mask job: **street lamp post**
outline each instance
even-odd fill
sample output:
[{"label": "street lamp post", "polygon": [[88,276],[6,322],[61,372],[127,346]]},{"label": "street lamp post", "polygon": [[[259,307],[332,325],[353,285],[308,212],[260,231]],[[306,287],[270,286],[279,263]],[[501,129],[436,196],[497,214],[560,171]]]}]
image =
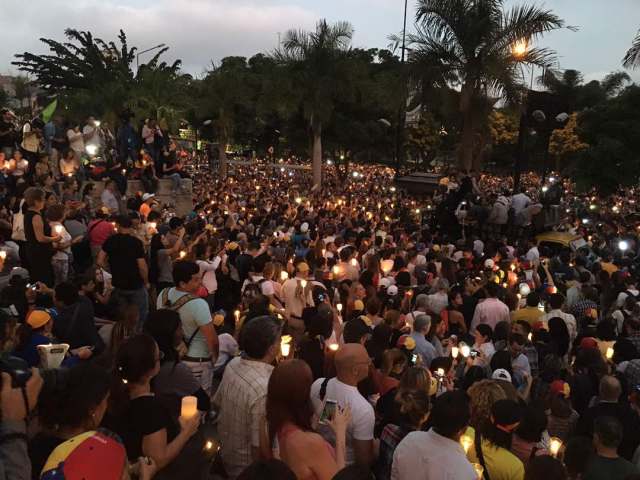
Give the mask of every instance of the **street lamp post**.
[{"label": "street lamp post", "polygon": [[[518,193],[522,164],[524,159],[525,143],[525,138],[527,126],[527,121],[526,114],[527,108],[526,104],[527,98],[524,94],[520,106],[520,117],[518,141],[514,169],[514,179],[513,194]],[[512,55],[518,60],[522,59],[527,53],[529,49],[529,45],[527,39],[521,39],[512,46]]]},{"label": "street lamp post", "polygon": [[139,57],[143,54],[157,49],[164,48],[165,44],[163,43],[147,49],[139,52],[136,56],[136,70],[140,69],[139,68]]},{"label": "street lamp post", "polygon": [[407,18],[408,0],[405,0],[404,5],[404,13],[402,39],[401,58],[401,73],[403,84],[402,89],[401,104],[398,110],[398,115],[396,128],[395,149],[395,176],[398,177],[401,164],[402,150],[402,137],[405,119],[406,99],[406,84],[405,65],[406,43],[406,30]]}]

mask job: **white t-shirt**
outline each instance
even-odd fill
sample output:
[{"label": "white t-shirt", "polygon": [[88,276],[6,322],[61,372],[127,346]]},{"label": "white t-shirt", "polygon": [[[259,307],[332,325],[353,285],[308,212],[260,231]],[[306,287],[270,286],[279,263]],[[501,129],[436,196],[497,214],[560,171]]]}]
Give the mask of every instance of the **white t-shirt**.
[{"label": "white t-shirt", "polygon": [[218,368],[223,366],[229,359],[229,358],[237,355],[239,351],[239,347],[237,342],[232,335],[225,333],[218,336],[219,346],[219,354],[213,369]]},{"label": "white t-shirt", "polygon": [[200,273],[203,277],[202,278],[202,282],[203,286],[207,289],[210,294],[213,294],[217,289],[217,284],[216,271],[219,266],[221,262],[221,258],[218,256],[216,256],[213,261],[196,260],[196,264],[199,266]]},{"label": "white t-shirt", "polygon": [[81,132],[77,132],[73,129],[69,129],[67,132],[67,136],[69,141],[70,148],[76,152],[82,152],[84,149],[84,143],[83,136]]},{"label": "white t-shirt", "polygon": [[526,257],[527,261],[532,262],[539,262],[540,258],[539,249],[535,246],[534,246],[527,252]]},{"label": "white t-shirt", "polygon": [[88,136],[85,142],[86,145],[93,145],[97,147],[101,147],[101,139],[97,127],[93,127],[89,125],[85,125],[83,129],[83,134]]},{"label": "white t-shirt", "polygon": [[[63,225],[59,222],[50,222],[52,236],[59,235],[61,238],[61,243],[68,243],[72,240],[71,236]],[[68,260],[69,256],[71,253],[71,249],[70,245],[62,250],[56,250],[56,252],[51,259],[58,260]],[[56,226],[62,227],[61,233],[56,232]]]},{"label": "white t-shirt", "polygon": [[[332,378],[327,384],[325,400],[335,400],[340,407],[350,406],[351,410],[351,420],[347,428],[346,445],[346,464],[349,465],[354,463],[353,439],[362,441],[373,440],[374,434],[375,414],[372,406],[359,392],[357,387],[344,384],[336,378]],[[324,378],[320,378],[314,382],[311,387],[310,396],[315,413],[320,416],[324,405],[324,401],[320,399],[320,391]]]}]

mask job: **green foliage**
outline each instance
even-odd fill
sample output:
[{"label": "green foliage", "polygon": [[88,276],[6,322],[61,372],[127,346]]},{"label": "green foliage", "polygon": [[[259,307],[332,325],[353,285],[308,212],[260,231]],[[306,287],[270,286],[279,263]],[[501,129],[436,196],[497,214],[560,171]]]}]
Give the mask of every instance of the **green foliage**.
[{"label": "green foliage", "polygon": [[583,112],[578,116],[578,130],[581,140],[590,145],[579,157],[576,163],[576,178],[579,185],[588,188],[595,186],[605,193],[613,191],[619,185],[632,185],[637,183],[640,169],[640,87],[633,85],[626,88],[620,95]]},{"label": "green foliage", "polygon": [[167,51],[167,47],[161,49],[134,73],[133,68],[137,49],[128,45],[125,33],[121,30],[118,38],[119,44],[94,37],[91,32],[68,29],[64,32],[69,41],[63,42],[42,38],[42,42],[49,47],[50,54],[37,55],[27,52],[16,55],[17,61],[11,62],[21,70],[32,76],[41,88],[60,97],[62,102],[71,113],[83,117],[90,114],[111,117],[128,108],[138,111],[145,110],[146,116],[157,116],[162,109],[180,109],[181,76],[179,72],[180,60],[170,65],[159,60],[161,55]]}]

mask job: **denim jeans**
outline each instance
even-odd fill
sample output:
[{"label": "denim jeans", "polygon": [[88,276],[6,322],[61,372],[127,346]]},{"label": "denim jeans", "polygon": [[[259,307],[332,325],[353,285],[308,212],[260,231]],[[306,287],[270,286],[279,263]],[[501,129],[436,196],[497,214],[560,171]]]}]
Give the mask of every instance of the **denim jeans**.
[{"label": "denim jeans", "polygon": [[180,190],[180,186],[181,176],[177,173],[171,173],[173,174],[165,175],[165,178],[168,178],[172,180],[172,189],[174,193],[178,192],[179,188]]},{"label": "denim jeans", "polygon": [[147,289],[143,288],[132,290],[126,290],[115,288],[112,295],[116,304],[137,305],[139,309],[139,315],[140,315],[137,327],[137,331],[142,331],[142,327],[146,319],[149,309],[149,301]]}]

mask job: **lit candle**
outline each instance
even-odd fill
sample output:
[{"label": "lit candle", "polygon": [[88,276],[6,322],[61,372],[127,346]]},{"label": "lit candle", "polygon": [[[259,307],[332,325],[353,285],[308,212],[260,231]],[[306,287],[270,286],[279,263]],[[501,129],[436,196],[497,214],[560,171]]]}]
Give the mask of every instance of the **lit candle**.
[{"label": "lit candle", "polygon": [[462,345],[460,348],[460,352],[464,358],[465,358],[469,357],[471,349],[470,348],[468,345]]},{"label": "lit candle", "polygon": [[332,270],[334,275],[339,275],[340,271],[340,267],[336,265],[337,266],[334,266]]},{"label": "lit candle", "polygon": [[606,356],[607,360],[611,360],[612,359],[614,354],[614,350],[612,347],[608,347],[606,351]]},{"label": "lit candle", "polygon": [[61,225],[56,225],[54,228],[56,234],[60,235],[61,234],[63,230],[63,226]]},{"label": "lit candle", "polygon": [[339,349],[339,345],[337,343],[333,343],[329,345],[329,348],[330,350],[335,352],[336,351]]},{"label": "lit candle", "polygon": [[281,281],[283,281],[283,282],[288,279],[288,272],[283,270],[280,275]]},{"label": "lit candle", "polygon": [[480,480],[484,479],[483,478],[484,468],[481,464],[477,463],[473,463],[473,467],[477,475],[477,479]]},{"label": "lit candle", "polygon": [[559,438],[555,437],[551,437],[549,443],[549,451],[553,457],[557,457],[558,454],[563,445],[561,440]]},{"label": "lit candle", "polygon": [[457,346],[453,346],[455,347],[452,347],[451,352],[453,358],[457,358],[459,354],[459,348]]},{"label": "lit candle", "polygon": [[281,344],[281,353],[283,357],[288,357],[290,352],[290,344],[282,343]]},{"label": "lit candle", "polygon": [[197,398],[194,396],[186,396],[182,398],[181,409],[181,417],[186,419],[194,417],[197,413]]},{"label": "lit candle", "polygon": [[126,173],[126,169],[122,169],[122,174],[125,175]]},{"label": "lit candle", "polygon": [[340,303],[339,302],[336,306],[336,307],[339,313],[340,312],[341,312],[343,308],[343,305]]},{"label": "lit candle", "polygon": [[531,342],[532,340],[532,335],[531,331],[528,335],[528,341]]},{"label": "lit candle", "polygon": [[187,253],[186,251],[182,250],[181,252],[180,250],[179,257],[182,259],[186,257]]},{"label": "lit candle", "polygon": [[149,225],[151,229],[156,230],[157,226],[157,223],[155,222],[150,222]]},{"label": "lit candle", "polygon": [[240,310],[235,310],[234,313],[235,320],[236,324],[238,324],[240,320]]},{"label": "lit candle", "polygon": [[303,279],[302,281],[301,279],[301,286],[303,289],[306,288],[307,284],[307,281]]},{"label": "lit candle", "polygon": [[470,436],[466,435],[462,435],[460,438],[460,442],[465,452],[466,455],[473,444],[474,442],[472,438]]}]

